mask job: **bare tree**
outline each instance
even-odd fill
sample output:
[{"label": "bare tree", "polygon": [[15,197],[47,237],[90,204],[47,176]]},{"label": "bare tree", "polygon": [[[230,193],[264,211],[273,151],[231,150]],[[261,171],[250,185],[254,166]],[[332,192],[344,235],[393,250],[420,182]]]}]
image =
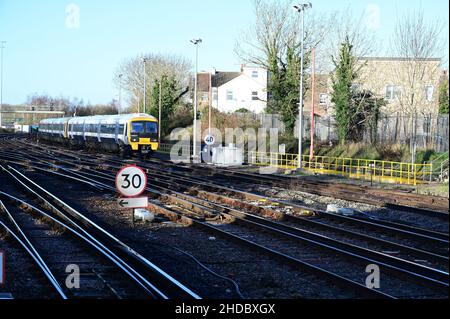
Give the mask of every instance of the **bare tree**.
[{"label": "bare tree", "polygon": [[319,65],[320,71],[327,73],[333,71],[334,67],[333,58],[336,58],[339,54],[342,45],[347,39],[352,45],[353,54],[358,58],[375,54],[379,50],[380,46],[375,35],[375,31],[370,29],[367,24],[365,11],[358,15],[354,15],[352,12],[350,7],[348,7],[342,11],[333,13],[329,18],[328,24],[333,27],[328,28],[328,31],[324,39],[318,46],[317,55],[318,59],[321,63]]},{"label": "bare tree", "polygon": [[300,15],[294,11],[292,5],[295,3],[291,0],[272,0],[268,1],[258,0],[254,0],[255,23],[247,30],[241,33],[236,42],[235,47],[235,52],[244,62],[260,66],[269,69],[270,57],[276,57],[279,63],[285,63],[286,55],[288,48],[294,48],[294,54],[298,55],[300,51],[302,41],[306,50],[306,54],[314,47],[323,40],[325,36],[331,27],[330,21],[333,20],[322,14],[320,17],[312,12],[307,13],[305,21],[305,38],[300,40]]},{"label": "bare tree", "polygon": [[443,47],[440,37],[443,27],[438,20],[428,23],[424,21],[423,11],[419,10],[406,13],[403,17],[399,18],[396,25],[392,42],[392,47],[397,56],[403,59],[402,67],[396,69],[396,74],[398,81],[405,84],[399,96],[400,104],[403,112],[407,114],[414,114],[418,112],[424,112],[429,113],[432,109],[427,108],[425,87],[426,83],[433,84],[437,84],[435,79],[439,80],[441,56],[439,55]]},{"label": "bare tree", "polygon": [[154,54],[142,54],[125,60],[120,64],[115,73],[113,81],[118,88],[119,84],[123,90],[128,94],[131,110],[135,111],[139,111],[140,107],[143,103],[144,70],[143,63],[143,59],[146,58],[146,78],[147,100],[147,104],[151,102],[150,93],[155,81],[160,79],[164,75],[171,77],[174,76],[177,82],[177,89],[179,94],[183,93],[189,84],[190,76],[191,62],[181,56]]},{"label": "bare tree", "polygon": [[398,57],[402,58],[403,62],[395,71],[397,83],[405,84],[399,91],[397,95],[401,111],[410,117],[411,131],[410,146],[412,163],[415,162],[417,119],[418,112],[423,115],[438,112],[437,103],[431,103],[429,93],[431,92],[426,92],[426,86],[432,85],[436,89],[439,79],[441,58],[439,55],[444,46],[440,36],[443,29],[442,23],[438,19],[428,23],[424,19],[424,15],[422,10],[408,12],[402,17],[398,18],[392,41],[392,48]]}]

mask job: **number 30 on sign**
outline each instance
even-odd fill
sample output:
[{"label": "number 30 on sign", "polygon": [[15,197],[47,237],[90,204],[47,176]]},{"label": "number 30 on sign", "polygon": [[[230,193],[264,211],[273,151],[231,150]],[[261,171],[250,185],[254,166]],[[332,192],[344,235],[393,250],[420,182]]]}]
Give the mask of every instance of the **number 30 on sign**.
[{"label": "number 30 on sign", "polygon": [[147,176],[145,172],[140,168],[133,165],[123,167],[117,174],[116,177],[116,188],[123,196],[132,197],[140,195],[144,191],[147,186]]}]

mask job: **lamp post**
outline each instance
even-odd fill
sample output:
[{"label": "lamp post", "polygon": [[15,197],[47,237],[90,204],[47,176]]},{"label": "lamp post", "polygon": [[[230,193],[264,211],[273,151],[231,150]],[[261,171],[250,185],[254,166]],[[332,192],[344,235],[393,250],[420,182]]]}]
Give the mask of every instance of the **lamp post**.
[{"label": "lamp post", "polygon": [[6,42],[7,41],[1,41],[0,44],[0,51],[1,49],[0,58],[0,127],[2,127],[2,106],[3,102],[2,98],[3,90],[3,49],[5,48]]},{"label": "lamp post", "polygon": [[146,85],[147,87],[146,82],[146,66],[147,58],[144,57],[143,59],[144,75],[144,94],[143,109],[143,113],[146,113]]},{"label": "lamp post", "polygon": [[118,114],[120,114],[121,110],[121,89],[122,83],[121,85],[121,80],[123,76],[123,74],[119,74],[118,76],[119,80],[119,101],[118,110]]},{"label": "lamp post", "polygon": [[294,10],[301,13],[302,26],[301,29],[301,52],[300,75],[300,79],[299,102],[299,126],[298,124],[299,130],[298,135],[299,139],[298,152],[298,169],[301,170],[302,168],[302,150],[303,128],[303,76],[304,54],[304,11],[307,9],[312,8],[312,4],[308,2],[309,3],[304,3],[293,6]]},{"label": "lamp post", "polygon": [[159,84],[159,100],[158,117],[158,123],[159,127],[158,132],[158,143],[161,143],[161,127],[162,129],[161,122],[161,116],[162,98],[162,83],[163,77],[161,77]]},{"label": "lamp post", "polygon": [[197,145],[196,141],[197,131],[197,106],[198,108],[197,102],[198,104],[197,97],[197,93],[198,71],[198,47],[201,42],[202,44],[202,39],[198,38],[199,39],[194,39],[189,42],[193,43],[196,47],[196,52],[195,73],[194,94],[194,111],[193,132],[193,152],[192,156],[195,160],[197,157],[196,149]]}]

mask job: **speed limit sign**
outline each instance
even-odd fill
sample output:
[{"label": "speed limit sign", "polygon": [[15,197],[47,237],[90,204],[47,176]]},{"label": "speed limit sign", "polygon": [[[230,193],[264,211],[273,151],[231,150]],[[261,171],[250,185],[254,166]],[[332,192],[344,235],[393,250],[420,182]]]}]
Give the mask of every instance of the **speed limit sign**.
[{"label": "speed limit sign", "polygon": [[116,188],[123,196],[132,197],[140,195],[145,189],[147,185],[147,176],[145,172],[140,168],[134,165],[129,165],[124,167],[117,173],[116,178]]},{"label": "speed limit sign", "polygon": [[209,146],[214,144],[215,140],[214,136],[212,135],[207,135],[204,140],[206,145],[208,145]]}]

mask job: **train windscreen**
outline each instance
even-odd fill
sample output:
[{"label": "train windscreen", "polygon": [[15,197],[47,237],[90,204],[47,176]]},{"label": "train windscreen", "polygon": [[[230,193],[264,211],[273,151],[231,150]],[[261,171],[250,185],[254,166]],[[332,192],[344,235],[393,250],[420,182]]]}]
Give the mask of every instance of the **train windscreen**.
[{"label": "train windscreen", "polygon": [[140,138],[153,138],[157,137],[157,131],[158,127],[156,122],[144,121],[135,121],[131,123],[131,134],[134,135],[139,135]]}]

